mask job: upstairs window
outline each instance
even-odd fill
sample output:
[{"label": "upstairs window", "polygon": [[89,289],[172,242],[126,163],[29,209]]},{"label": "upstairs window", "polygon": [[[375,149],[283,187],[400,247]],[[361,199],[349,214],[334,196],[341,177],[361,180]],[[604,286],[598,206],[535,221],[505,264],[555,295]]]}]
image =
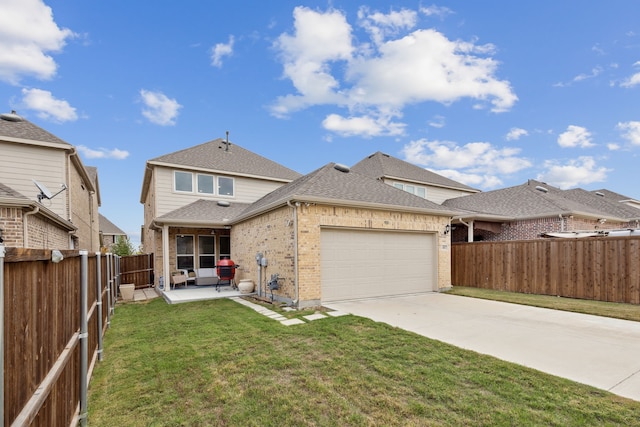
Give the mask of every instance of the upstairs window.
[{"label": "upstairs window", "polygon": [[174,185],[176,191],[185,192],[192,192],[193,190],[192,174],[188,172],[174,171]]},{"label": "upstairs window", "polygon": [[228,196],[233,196],[234,194],[234,181],[232,178],[224,177],[218,177],[218,193],[219,195]]},{"label": "upstairs window", "polygon": [[206,175],[198,174],[197,177],[198,189],[198,193],[205,194],[209,194],[214,195],[214,177],[210,175]]},{"label": "upstairs window", "polygon": [[423,198],[426,198],[426,187],[423,187],[410,184],[405,184],[396,182],[392,184],[394,187]]}]

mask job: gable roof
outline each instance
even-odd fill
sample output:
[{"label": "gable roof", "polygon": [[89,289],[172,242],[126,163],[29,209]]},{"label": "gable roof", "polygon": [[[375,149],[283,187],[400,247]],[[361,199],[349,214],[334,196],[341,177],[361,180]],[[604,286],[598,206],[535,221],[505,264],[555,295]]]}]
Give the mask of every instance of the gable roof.
[{"label": "gable roof", "polygon": [[351,168],[355,172],[375,178],[394,178],[434,186],[472,192],[480,192],[478,190],[410,163],[378,151],[362,160]]},{"label": "gable roof", "polygon": [[156,226],[161,225],[173,225],[188,226],[207,227],[222,226],[230,224],[232,219],[245,210],[251,204],[243,203],[227,203],[210,200],[200,199],[196,201],[160,216],[154,222]]},{"label": "gable roof", "polygon": [[581,189],[563,190],[535,180],[530,180],[526,183],[518,186],[473,194],[447,200],[442,205],[467,211],[461,218],[480,218],[490,220],[507,220],[528,219],[566,215],[573,215],[594,218],[603,218],[618,221],[627,221],[640,218],[640,214],[636,209],[623,205],[617,206],[592,193]]},{"label": "gable roof", "polygon": [[99,228],[101,233],[108,235],[121,235],[126,236],[127,234],[122,230],[114,224],[111,221],[101,214],[99,214]]},{"label": "gable roof", "polygon": [[148,163],[155,164],[161,164],[173,166],[183,166],[187,168],[192,168],[224,173],[258,177],[288,182],[299,177],[299,173],[264,157],[219,138],[208,142],[151,159]]},{"label": "gable roof", "polygon": [[379,180],[358,173],[350,170],[344,166],[330,163],[281,187],[266,195],[252,204],[233,221],[238,222],[294,201],[374,208],[387,210],[391,209],[395,210],[446,216],[450,216],[460,213],[452,209],[448,208],[388,185]]},{"label": "gable roof", "polygon": [[0,139],[16,142],[41,142],[67,146],[62,148],[71,148],[70,144],[23,118],[14,111],[10,113],[0,114]]},{"label": "gable roof", "polygon": [[592,191],[592,193],[610,200],[616,201],[616,202],[640,204],[640,201],[624,195],[605,189],[596,190]]}]

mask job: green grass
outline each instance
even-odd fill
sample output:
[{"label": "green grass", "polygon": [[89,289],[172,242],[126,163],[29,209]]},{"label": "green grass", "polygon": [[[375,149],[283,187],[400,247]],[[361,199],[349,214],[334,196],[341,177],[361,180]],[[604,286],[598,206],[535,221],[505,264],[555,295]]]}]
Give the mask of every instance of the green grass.
[{"label": "green grass", "polygon": [[148,303],[118,305],[105,339],[105,359],[96,366],[90,386],[89,403],[89,426],[409,426],[468,425],[505,426],[640,425],[640,403],[593,388],[458,348],[380,323],[354,316],[324,319],[301,325],[287,327],[229,299],[172,305],[157,299]]},{"label": "green grass", "polygon": [[595,315],[635,321],[640,321],[640,306],[632,304],[615,303],[548,296],[518,293],[494,290],[456,286],[446,293],[458,295],[507,302],[540,307]]}]

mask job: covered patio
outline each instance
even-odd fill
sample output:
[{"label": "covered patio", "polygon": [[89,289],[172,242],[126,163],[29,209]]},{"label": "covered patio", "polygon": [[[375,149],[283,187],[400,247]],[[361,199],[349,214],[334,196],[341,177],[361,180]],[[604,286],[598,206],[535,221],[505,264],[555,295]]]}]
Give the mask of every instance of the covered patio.
[{"label": "covered patio", "polygon": [[158,291],[168,304],[172,304],[224,298],[238,297],[252,295],[255,293],[243,293],[231,286],[220,286],[218,291],[215,285],[209,286],[203,286],[189,285],[185,287],[184,286],[174,287],[169,291],[162,289],[158,289]]}]

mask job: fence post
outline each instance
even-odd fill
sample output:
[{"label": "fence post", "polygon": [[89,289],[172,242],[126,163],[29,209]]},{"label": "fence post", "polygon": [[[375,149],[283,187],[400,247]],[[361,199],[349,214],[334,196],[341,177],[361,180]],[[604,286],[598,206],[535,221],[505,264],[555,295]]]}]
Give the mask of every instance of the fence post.
[{"label": "fence post", "polygon": [[112,303],[111,286],[112,281],[111,278],[111,254],[107,252],[106,257],[106,271],[107,275],[106,279],[107,281],[106,285],[107,307],[107,327],[110,328],[111,308]]},{"label": "fence post", "polygon": [[4,427],[4,405],[5,401],[4,390],[4,267],[5,247],[0,240],[0,427]]},{"label": "fence post", "polygon": [[99,362],[103,360],[103,322],[102,299],[102,293],[101,270],[101,253],[96,251],[96,268],[97,274],[96,283],[97,291],[96,306],[97,310],[98,334],[97,338],[98,342],[98,348],[97,353]]},{"label": "fence post", "polygon": [[79,416],[82,427],[87,425],[87,396],[88,352],[88,264],[88,250],[79,251],[81,258],[81,263],[80,312],[81,316],[80,321],[80,333],[79,337],[80,341],[80,412]]}]

